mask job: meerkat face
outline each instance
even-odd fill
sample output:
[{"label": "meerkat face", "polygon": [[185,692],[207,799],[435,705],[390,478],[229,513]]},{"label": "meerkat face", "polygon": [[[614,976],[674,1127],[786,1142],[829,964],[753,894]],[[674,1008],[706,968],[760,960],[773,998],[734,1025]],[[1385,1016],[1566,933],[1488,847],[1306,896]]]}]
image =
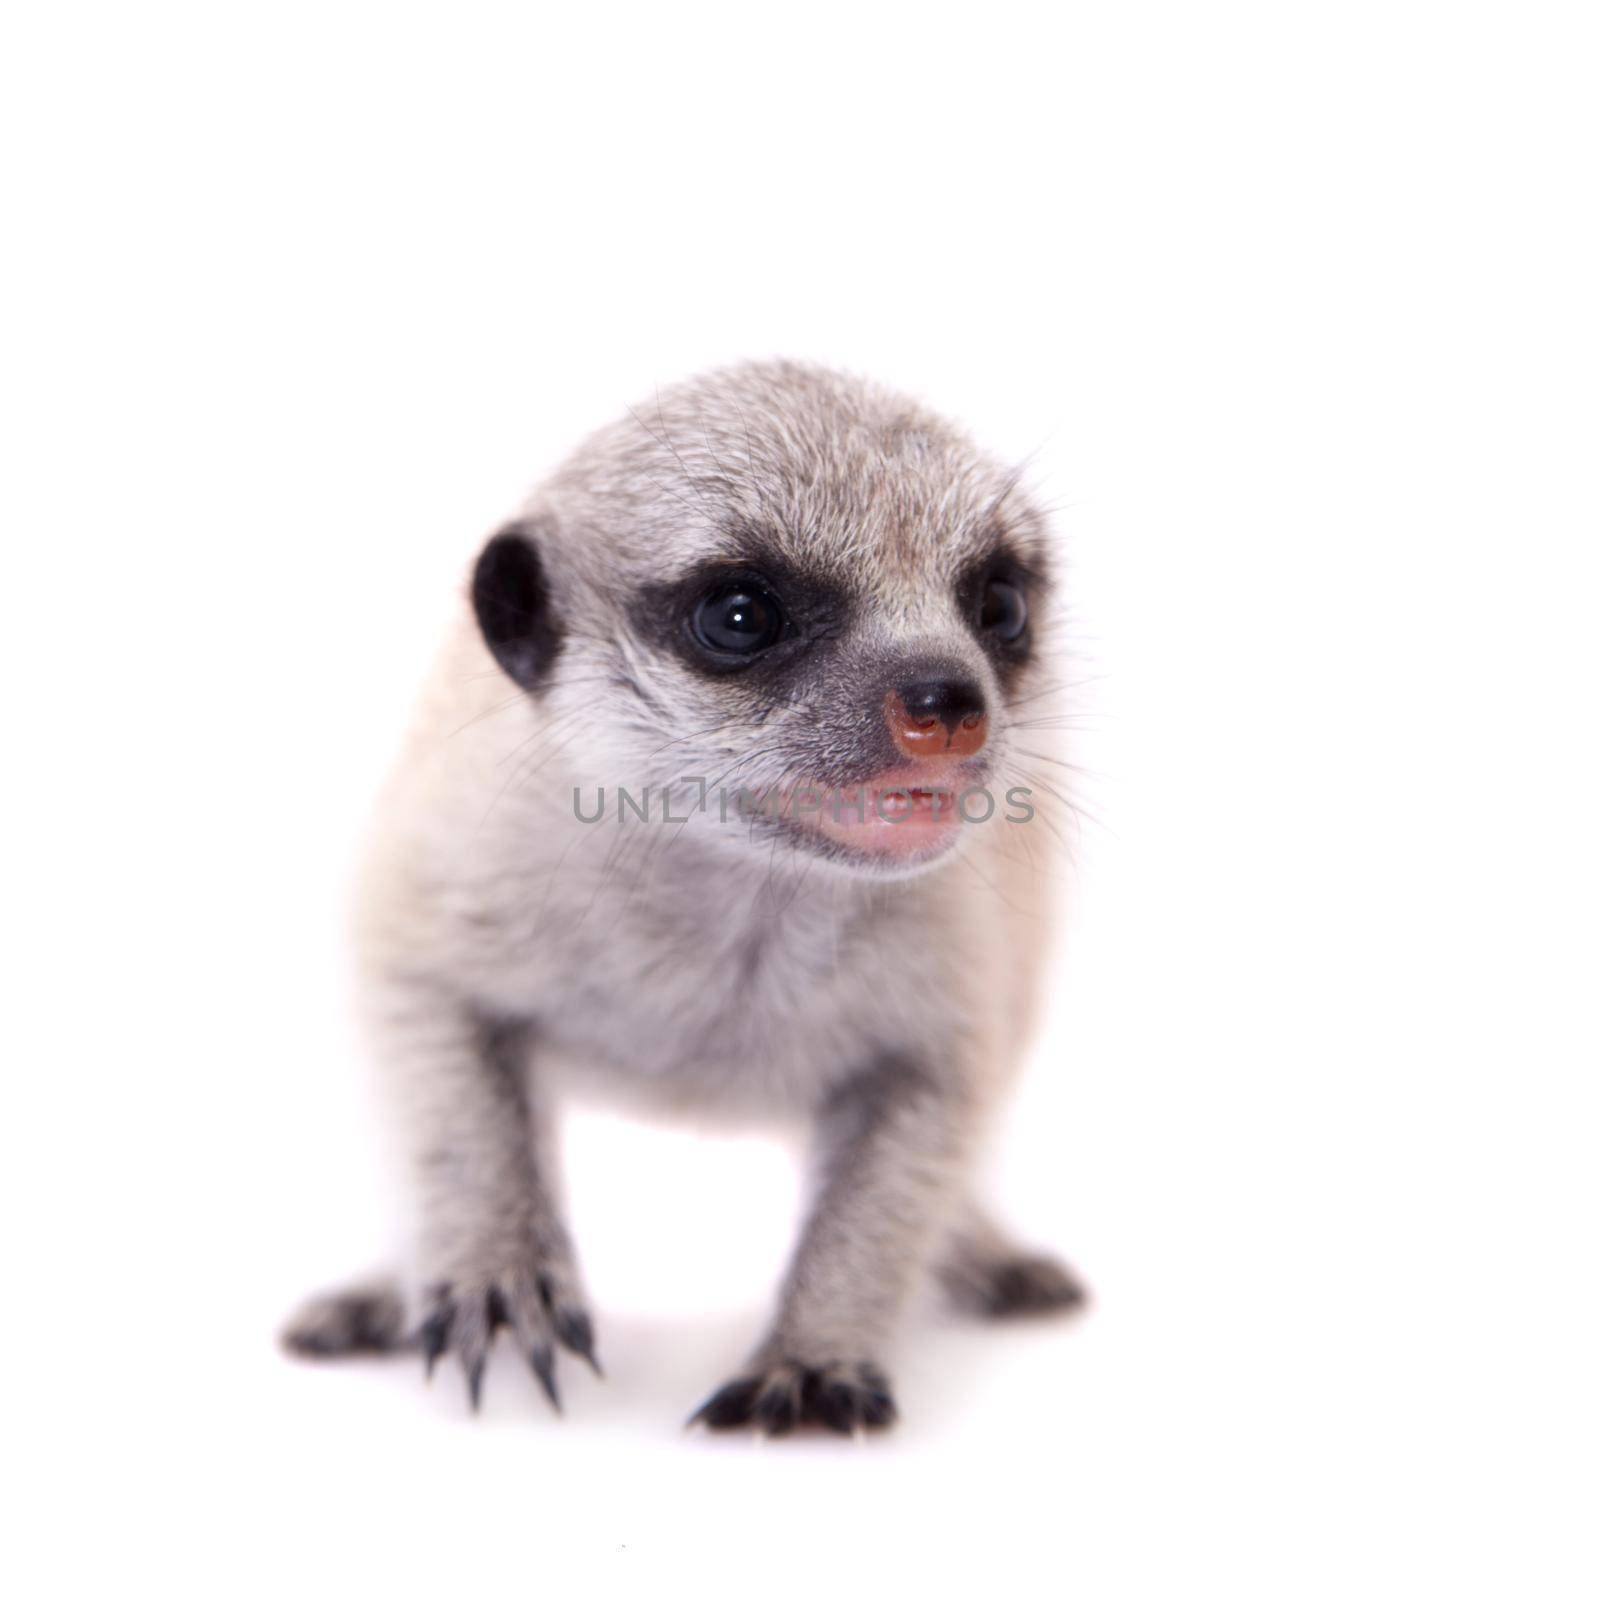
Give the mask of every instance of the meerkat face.
[{"label": "meerkat face", "polygon": [[582,728],[582,768],[595,783],[655,791],[680,817],[689,804],[735,848],[790,852],[881,875],[920,870],[945,857],[975,825],[998,825],[1018,777],[1011,763],[1012,708],[1029,692],[1044,642],[1045,527],[1010,475],[985,459],[954,429],[890,394],[818,369],[777,365],[737,369],[686,385],[589,442],[520,522],[489,541],[474,575],[474,603],[485,640],[511,678]]}]

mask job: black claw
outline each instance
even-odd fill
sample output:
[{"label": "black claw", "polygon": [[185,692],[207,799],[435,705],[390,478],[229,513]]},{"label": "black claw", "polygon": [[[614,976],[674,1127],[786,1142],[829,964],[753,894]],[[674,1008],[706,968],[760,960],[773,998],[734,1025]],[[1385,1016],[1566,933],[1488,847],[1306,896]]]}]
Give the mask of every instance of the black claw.
[{"label": "black claw", "polygon": [[785,1383],[770,1385],[759,1397],[754,1408],[754,1419],[770,1437],[778,1437],[792,1432],[800,1418],[802,1410],[801,1397],[793,1385]]},{"label": "black claw", "polygon": [[488,1330],[491,1337],[499,1327],[509,1324],[510,1316],[504,1296],[498,1288],[491,1286],[487,1292],[485,1306]]},{"label": "black claw", "polygon": [[883,1428],[893,1423],[898,1416],[897,1407],[892,1397],[886,1389],[869,1389],[862,1392],[860,1400],[862,1425],[871,1428]]},{"label": "black claw", "polygon": [[581,1310],[564,1310],[555,1317],[555,1331],[562,1344],[586,1361],[599,1377],[604,1375],[595,1353],[592,1321],[587,1313]]},{"label": "black claw", "polygon": [[712,1429],[730,1429],[753,1425],[770,1436],[784,1436],[803,1424],[815,1424],[842,1435],[889,1426],[898,1413],[882,1371],[868,1364],[847,1372],[840,1369],[780,1368],[768,1374],[736,1380],[717,1391],[690,1419],[689,1426],[700,1422]]},{"label": "black claw", "polygon": [[554,1375],[554,1351],[550,1345],[541,1345],[532,1350],[529,1357],[531,1367],[554,1409],[560,1414],[562,1407]]},{"label": "black claw", "polygon": [[853,1433],[861,1419],[862,1409],[860,1392],[851,1385],[840,1382],[820,1385],[810,1401],[809,1414],[816,1421],[832,1431],[848,1435]]},{"label": "black claw", "polygon": [[475,1414],[481,1409],[482,1388],[486,1362],[484,1357],[480,1356],[466,1364],[466,1373],[470,1405]]},{"label": "black claw", "polygon": [[708,1429],[721,1430],[742,1426],[750,1420],[753,1404],[760,1387],[759,1380],[751,1378],[730,1382],[714,1393],[688,1420],[688,1427],[703,1423]]},{"label": "black claw", "polygon": [[448,1343],[454,1309],[447,1304],[432,1313],[418,1331],[425,1362],[425,1372],[427,1377],[431,1378],[435,1365]]}]

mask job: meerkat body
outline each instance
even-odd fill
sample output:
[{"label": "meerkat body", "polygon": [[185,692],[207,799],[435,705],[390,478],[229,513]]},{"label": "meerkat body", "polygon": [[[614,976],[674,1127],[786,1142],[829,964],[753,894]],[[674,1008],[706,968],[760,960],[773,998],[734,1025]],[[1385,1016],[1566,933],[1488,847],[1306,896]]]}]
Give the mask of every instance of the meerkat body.
[{"label": "meerkat body", "polygon": [[359,950],[368,1022],[404,1133],[416,1207],[413,1315],[388,1286],[314,1300],[288,1330],[291,1347],[317,1355],[400,1344],[416,1320],[429,1361],[451,1347],[465,1364],[474,1400],[495,1328],[509,1327],[553,1400],[556,1345],[594,1360],[593,1326],[553,1177],[552,1109],[576,1081],[654,1108],[809,1123],[815,1148],[814,1199],[771,1325],[746,1368],[699,1412],[710,1426],[881,1426],[895,1413],[883,1366],[905,1301],[929,1269],[961,1304],[994,1314],[1069,1307],[1081,1293],[1066,1269],[1011,1245],[969,1194],[972,1166],[991,1112],[1027,1042],[1048,926],[1048,797],[1027,780],[1010,711],[1049,692],[1042,642],[1048,559],[1043,521],[1007,475],[951,428],[899,397],[816,368],[774,363],[717,373],[685,385],[592,438],[485,549],[381,807],[360,895]]}]

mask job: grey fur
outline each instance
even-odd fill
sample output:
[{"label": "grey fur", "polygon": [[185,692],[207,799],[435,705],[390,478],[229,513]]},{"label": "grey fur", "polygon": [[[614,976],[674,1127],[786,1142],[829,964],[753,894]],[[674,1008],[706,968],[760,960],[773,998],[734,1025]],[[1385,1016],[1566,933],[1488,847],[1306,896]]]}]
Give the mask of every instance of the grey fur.
[{"label": "grey fur", "polygon": [[[947,424],[888,391],[817,368],[775,362],[711,374],[681,386],[591,438],[525,506],[520,523],[538,555],[561,637],[527,693],[501,674],[465,606],[382,802],[360,897],[360,957],[370,1026],[402,1128],[417,1208],[412,1290],[426,1347],[455,1349],[476,1389],[494,1327],[508,1324],[547,1391],[554,1344],[594,1356],[581,1279],[560,1212],[547,1133],[552,1102],[566,1090],[597,1087],[649,1108],[811,1123],[816,1196],[770,1327],[741,1377],[706,1407],[712,1423],[876,1425],[894,1414],[881,1369],[909,1294],[931,1268],[961,1305],[1008,1310],[987,1290],[1019,1264],[1044,1275],[1037,1308],[1072,1302],[1064,1269],[1020,1252],[967,1195],[985,1124],[1026,1043],[1048,924],[1049,787],[1030,775],[1015,734],[1052,688],[1049,659],[1006,665],[984,651],[957,596],[962,577],[998,540],[1039,575],[1049,560],[1044,520],[1016,481]],[[993,708],[981,773],[997,789],[1027,784],[1041,822],[966,827],[953,854],[924,872],[862,868],[781,822],[725,826],[685,777],[751,787],[859,774],[893,674],[926,661],[972,676]],[[762,554],[848,598],[840,625],[781,681],[696,673],[676,654],[661,598],[674,580],[713,559],[748,560],[753,540]],[[679,823],[578,823],[571,795],[624,786],[667,798]],[[319,1300],[286,1335],[292,1347],[326,1353],[340,1318]],[[399,1313],[366,1322],[402,1336]]]}]

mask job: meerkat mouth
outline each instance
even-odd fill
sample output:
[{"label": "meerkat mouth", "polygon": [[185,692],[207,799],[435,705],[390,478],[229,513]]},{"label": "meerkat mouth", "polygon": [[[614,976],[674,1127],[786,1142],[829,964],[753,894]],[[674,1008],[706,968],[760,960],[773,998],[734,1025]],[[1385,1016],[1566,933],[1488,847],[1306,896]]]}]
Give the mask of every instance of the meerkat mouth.
[{"label": "meerkat mouth", "polygon": [[874,804],[882,811],[887,822],[896,823],[926,816],[927,820],[933,820],[955,807],[955,796],[950,790],[913,786],[905,789],[879,789],[874,791]]},{"label": "meerkat mouth", "polygon": [[820,803],[791,806],[785,819],[847,853],[868,860],[906,864],[931,861],[953,847],[968,816],[963,807],[979,780],[952,775],[947,781],[931,781],[923,770],[895,769],[857,786],[832,789],[820,797]]}]

